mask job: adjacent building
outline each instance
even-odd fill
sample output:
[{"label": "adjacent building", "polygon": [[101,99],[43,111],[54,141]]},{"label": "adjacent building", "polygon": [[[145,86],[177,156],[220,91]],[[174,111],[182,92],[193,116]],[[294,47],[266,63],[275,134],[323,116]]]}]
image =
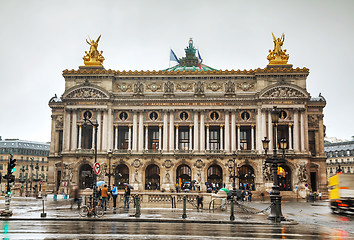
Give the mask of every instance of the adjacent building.
[{"label": "adjacent building", "polygon": [[[323,112],[326,102],[323,96],[311,97],[306,88],[306,80],[309,74],[309,68],[294,68],[288,61],[289,55],[282,48],[284,37],[274,39],[274,49],[269,51],[268,59],[269,63],[266,67],[252,70],[218,70],[203,64],[191,38],[185,50],[185,57],[179,59],[176,66],[167,69],[155,71],[130,71],[106,70],[102,64],[104,59],[101,51],[97,50],[99,39],[90,42],[90,49],[84,57],[84,65],[75,70],[64,70],[65,90],[61,97],[54,96],[49,102],[52,113],[51,143],[49,161],[53,173],[49,178],[52,189],[60,191],[71,184],[77,184],[82,189],[92,187],[94,155],[94,146],[97,145],[97,162],[101,164],[102,170],[97,179],[116,184],[130,183],[137,191],[162,190],[170,191],[189,183],[199,186],[203,191],[210,185],[231,187],[232,181],[230,177],[234,167],[238,167],[237,186],[258,191],[270,191],[272,184],[272,177],[269,166],[265,164],[265,153],[262,146],[262,139],[267,138],[278,143],[280,139],[285,139],[288,143],[285,150],[286,163],[281,165],[278,170],[281,190],[291,195],[297,190],[303,195],[307,184],[312,190],[326,192],[326,159],[324,151],[324,137]],[[275,105],[279,110],[279,120],[274,131],[270,113]],[[85,116],[94,124],[84,121]]]},{"label": "adjacent building", "polygon": [[[15,176],[15,188],[18,189],[22,186],[24,190],[26,189],[29,191],[32,186],[32,190],[37,184],[38,188],[40,184],[46,187],[49,173],[48,156],[49,156],[50,144],[46,143],[30,141],[15,139],[8,139],[2,140],[0,137],[0,172],[3,177],[7,174],[7,167],[10,154],[12,154],[14,159],[16,159],[16,165],[14,174]],[[2,179],[1,184],[1,191],[6,191],[6,180]]]},{"label": "adjacent building", "polygon": [[337,171],[342,171],[343,173],[350,174],[354,174],[354,141],[344,141],[346,142],[326,143],[325,146],[325,153],[327,158],[326,162],[327,166],[327,176],[329,177],[337,173]]}]

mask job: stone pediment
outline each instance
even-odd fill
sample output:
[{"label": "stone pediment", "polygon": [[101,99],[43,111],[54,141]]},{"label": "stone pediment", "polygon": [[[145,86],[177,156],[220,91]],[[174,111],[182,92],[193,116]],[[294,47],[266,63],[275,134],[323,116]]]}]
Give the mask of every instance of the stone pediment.
[{"label": "stone pediment", "polygon": [[76,88],[76,89],[69,91],[66,95],[65,93],[63,97],[67,99],[109,99],[109,95],[104,92],[103,91],[96,88],[86,86],[84,87]]},{"label": "stone pediment", "polygon": [[274,86],[276,87],[272,87],[266,90],[262,93],[260,94],[260,98],[308,98],[309,96],[307,92],[303,90],[298,89],[291,86]]}]

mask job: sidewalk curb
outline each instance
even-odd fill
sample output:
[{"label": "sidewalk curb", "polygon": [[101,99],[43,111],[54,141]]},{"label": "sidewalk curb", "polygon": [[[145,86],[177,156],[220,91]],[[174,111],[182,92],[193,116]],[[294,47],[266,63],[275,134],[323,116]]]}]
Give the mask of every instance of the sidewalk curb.
[{"label": "sidewalk curb", "polygon": [[27,221],[31,220],[34,221],[86,221],[109,222],[141,222],[164,223],[185,223],[208,224],[242,224],[253,225],[251,224],[258,225],[296,225],[299,224],[295,221],[287,221],[279,223],[267,222],[258,222],[236,221],[214,220],[200,220],[178,219],[156,219],[124,218],[108,218],[110,219],[104,218],[34,218],[30,219],[26,218],[0,217],[2,221],[6,220],[7,221]]}]

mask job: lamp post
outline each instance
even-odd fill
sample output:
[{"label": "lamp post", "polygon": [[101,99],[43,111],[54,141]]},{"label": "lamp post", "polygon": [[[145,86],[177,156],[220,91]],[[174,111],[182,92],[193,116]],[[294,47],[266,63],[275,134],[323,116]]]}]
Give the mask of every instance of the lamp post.
[{"label": "lamp post", "polygon": [[234,211],[234,205],[236,193],[236,186],[235,179],[240,177],[238,176],[240,175],[236,175],[236,168],[238,169],[237,174],[239,173],[239,168],[240,167],[236,166],[236,159],[234,158],[232,159],[233,165],[234,166],[229,166],[229,168],[233,168],[233,174],[232,176],[231,173],[232,170],[230,170],[230,178],[233,180],[232,185],[233,189],[232,190],[231,207],[230,221],[231,221],[235,220]]},{"label": "lamp post", "polygon": [[111,165],[112,151],[110,148],[108,151],[109,167],[109,172],[105,174],[107,175],[105,176],[108,176],[108,189],[110,192],[111,188],[111,178],[112,174],[111,169]]},{"label": "lamp post", "polygon": [[281,156],[278,155],[277,150],[276,138],[277,130],[277,125],[279,118],[279,112],[276,106],[272,108],[271,114],[273,126],[273,154],[270,156],[268,156],[269,144],[270,140],[265,137],[262,141],[265,152],[266,158],[266,164],[270,164],[273,175],[273,183],[272,190],[270,194],[270,199],[272,204],[271,209],[271,213],[267,218],[276,222],[284,221],[285,219],[282,214],[281,207],[281,197],[279,189],[279,181],[277,173],[278,168],[278,164],[285,163],[284,154],[285,156],[285,150],[287,147],[287,143],[285,139],[281,139],[279,142],[280,149],[283,151]]},{"label": "lamp post", "polygon": [[31,160],[30,169],[31,167],[30,176],[30,191],[32,194],[32,189],[33,175],[33,169],[34,167],[33,162],[34,158],[32,157],[30,158]]},{"label": "lamp post", "polygon": [[[93,126],[95,131],[94,134],[95,141],[94,142],[94,164],[97,163],[97,133],[99,124],[97,123],[98,122],[94,123],[88,118],[91,118],[92,115],[91,112],[87,111],[84,114],[84,127],[86,127],[88,122]],[[96,205],[95,197],[97,184],[96,185],[97,180],[97,176],[94,171],[94,168],[92,168],[93,180],[93,199],[92,204],[94,208]]]},{"label": "lamp post", "polygon": [[25,180],[24,181],[24,176],[25,168],[23,164],[22,167],[20,169],[21,173],[22,172],[20,181],[21,183],[21,187],[20,194],[22,197],[24,188],[23,184]]}]

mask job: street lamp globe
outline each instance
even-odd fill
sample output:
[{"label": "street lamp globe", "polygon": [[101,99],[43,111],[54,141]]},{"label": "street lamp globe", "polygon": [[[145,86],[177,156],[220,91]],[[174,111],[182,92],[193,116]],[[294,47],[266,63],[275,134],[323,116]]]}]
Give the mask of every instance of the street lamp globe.
[{"label": "street lamp globe", "polygon": [[279,119],[279,113],[280,113],[276,106],[274,106],[271,112],[271,115],[272,123],[278,123]]}]

